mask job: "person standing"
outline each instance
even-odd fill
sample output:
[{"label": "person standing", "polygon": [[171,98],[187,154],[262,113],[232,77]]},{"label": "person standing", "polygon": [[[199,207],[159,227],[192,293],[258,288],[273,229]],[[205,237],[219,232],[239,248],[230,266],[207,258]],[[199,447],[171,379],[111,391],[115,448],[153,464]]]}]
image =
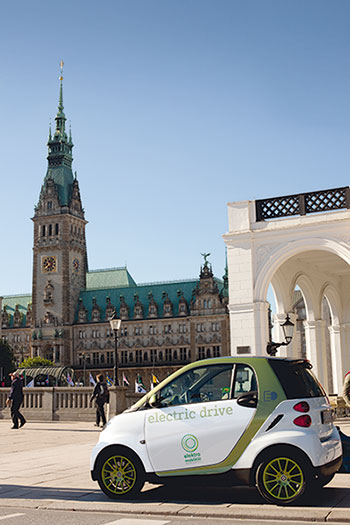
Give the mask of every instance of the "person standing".
[{"label": "person standing", "polygon": [[[26,422],[24,417],[19,410],[23,402],[24,397],[23,392],[23,385],[22,381],[19,376],[18,372],[14,372],[9,374],[11,378],[11,388],[10,393],[6,401],[6,405],[9,406],[11,402],[11,416],[13,423],[12,429],[17,429],[23,426]],[[18,424],[20,420],[20,425]]]},{"label": "person standing", "polygon": [[102,426],[106,425],[106,420],[104,408],[105,403],[109,403],[109,393],[107,385],[104,379],[103,373],[97,376],[98,383],[97,381],[92,395],[90,400],[91,402],[96,398],[96,421],[95,426],[100,426],[100,420],[102,420]]}]

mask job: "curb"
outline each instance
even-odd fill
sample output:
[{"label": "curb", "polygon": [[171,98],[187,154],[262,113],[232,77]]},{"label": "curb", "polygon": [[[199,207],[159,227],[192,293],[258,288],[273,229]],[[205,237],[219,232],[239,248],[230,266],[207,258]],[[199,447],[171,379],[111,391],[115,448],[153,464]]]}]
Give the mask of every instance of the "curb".
[{"label": "curb", "polygon": [[261,504],[242,508],[242,505],[236,504],[205,505],[162,503],[145,503],[141,502],[119,503],[112,501],[101,502],[68,500],[53,500],[41,501],[30,499],[2,499],[0,505],[4,507],[27,508],[32,509],[89,512],[95,512],[114,513],[143,516],[167,516],[209,518],[223,518],[235,520],[280,521],[325,523],[329,522],[350,523],[350,514],[348,508],[323,507],[272,507]]}]

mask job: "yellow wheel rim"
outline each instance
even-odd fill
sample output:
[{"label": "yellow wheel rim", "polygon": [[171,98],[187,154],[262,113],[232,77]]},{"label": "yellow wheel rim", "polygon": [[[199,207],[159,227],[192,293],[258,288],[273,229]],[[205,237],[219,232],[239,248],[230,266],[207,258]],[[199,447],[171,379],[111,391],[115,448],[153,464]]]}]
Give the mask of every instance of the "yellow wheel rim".
[{"label": "yellow wheel rim", "polygon": [[121,495],[129,492],[135,484],[137,475],[135,467],[131,460],[123,456],[113,456],[107,459],[104,464],[101,471],[101,479],[106,488],[112,493]]},{"label": "yellow wheel rim", "polygon": [[272,460],[266,465],[263,471],[263,484],[265,489],[269,495],[278,500],[288,500],[297,496],[303,490],[304,478],[303,471],[297,462],[289,458],[279,457]]}]

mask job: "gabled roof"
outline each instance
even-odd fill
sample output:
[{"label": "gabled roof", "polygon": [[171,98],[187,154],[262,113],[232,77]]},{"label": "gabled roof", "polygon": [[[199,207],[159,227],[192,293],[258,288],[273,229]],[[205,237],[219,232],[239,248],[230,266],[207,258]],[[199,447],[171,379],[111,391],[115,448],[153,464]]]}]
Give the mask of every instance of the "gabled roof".
[{"label": "gabled roof", "polygon": [[101,289],[125,287],[134,286],[138,286],[134,280],[131,276],[126,267],[117,267],[119,268],[102,269],[89,271],[86,275],[86,290],[95,289]]}]

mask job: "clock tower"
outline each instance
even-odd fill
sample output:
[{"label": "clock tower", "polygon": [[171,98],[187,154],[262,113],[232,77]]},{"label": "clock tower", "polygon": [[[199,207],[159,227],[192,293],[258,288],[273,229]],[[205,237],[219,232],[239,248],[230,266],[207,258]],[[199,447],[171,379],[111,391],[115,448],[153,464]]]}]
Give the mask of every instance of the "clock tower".
[{"label": "clock tower", "polygon": [[33,319],[32,326],[32,355],[52,359],[57,364],[72,364],[72,329],[79,293],[86,286],[87,256],[85,233],[86,220],[84,215],[77,178],[72,171],[72,153],[73,145],[70,129],[68,136],[65,129],[66,121],[63,104],[63,79],[62,72],[63,62],[60,63],[61,69],[58,110],[55,119],[55,128],[53,136],[50,127],[48,143],[48,166],[33,219],[34,227],[33,258],[33,279],[32,302]]}]

